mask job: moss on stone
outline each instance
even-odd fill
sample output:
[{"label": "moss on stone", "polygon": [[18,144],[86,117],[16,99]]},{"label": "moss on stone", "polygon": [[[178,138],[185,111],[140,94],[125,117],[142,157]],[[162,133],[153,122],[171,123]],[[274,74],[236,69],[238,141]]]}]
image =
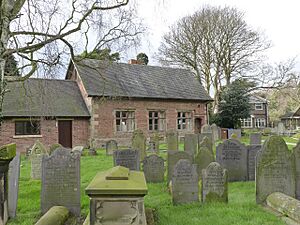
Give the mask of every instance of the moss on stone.
[{"label": "moss on stone", "polygon": [[35,225],[63,225],[67,220],[69,216],[69,211],[66,207],[60,206],[55,206],[51,208],[50,208],[47,213],[44,214]]},{"label": "moss on stone", "polygon": [[62,145],[58,143],[54,143],[56,144],[52,144],[50,147],[49,151],[49,155],[51,155],[57,148],[62,147]]},{"label": "moss on stone", "polygon": [[14,143],[10,144],[8,144],[1,147],[0,148],[0,160],[9,160],[13,159],[16,155],[16,144]]}]

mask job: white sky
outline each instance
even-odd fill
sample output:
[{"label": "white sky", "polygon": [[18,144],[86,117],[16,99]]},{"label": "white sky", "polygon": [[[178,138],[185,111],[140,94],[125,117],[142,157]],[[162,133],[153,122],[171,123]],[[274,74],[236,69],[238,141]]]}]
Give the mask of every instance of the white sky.
[{"label": "white sky", "polygon": [[149,34],[141,47],[137,48],[136,52],[133,53],[127,57],[135,58],[136,54],[140,52],[144,52],[150,57],[149,65],[157,65],[153,57],[159,46],[163,35],[169,31],[169,26],[173,24],[179,19],[196,11],[204,4],[209,4],[213,6],[233,6],[245,13],[245,20],[249,25],[255,29],[263,31],[267,37],[272,43],[273,47],[268,52],[268,56],[270,60],[275,62],[284,61],[290,58],[300,55],[300,0],[220,0],[212,0],[208,1],[196,0],[138,0],[138,13],[143,18],[146,25],[149,29]]}]

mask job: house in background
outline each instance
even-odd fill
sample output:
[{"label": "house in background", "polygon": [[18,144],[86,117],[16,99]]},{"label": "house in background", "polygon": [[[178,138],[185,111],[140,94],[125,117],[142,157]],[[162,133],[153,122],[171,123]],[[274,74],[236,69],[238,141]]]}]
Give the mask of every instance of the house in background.
[{"label": "house in background", "polygon": [[281,122],[283,122],[283,123],[288,130],[299,130],[300,128],[300,106],[298,109],[293,112],[288,112],[284,114],[284,115],[280,117]]},{"label": "house in background", "polygon": [[267,100],[259,96],[255,95],[250,95],[249,100],[249,102],[251,106],[250,117],[245,119],[242,119],[241,122],[241,127],[244,128],[263,128],[267,127],[268,121],[268,104]]},{"label": "house in background", "polygon": [[24,82],[12,82],[8,84],[9,91],[5,96],[3,108],[4,121],[1,126],[0,135],[0,145],[15,142],[19,151],[24,152],[37,140],[49,146],[54,143],[59,143],[66,147],[71,147],[78,145],[101,147],[107,140],[114,139],[118,141],[119,145],[130,145],[134,129],[141,129],[148,138],[157,131],[163,136],[168,129],[177,130],[181,136],[187,133],[200,133],[202,125],[207,124],[207,104],[212,100],[200,83],[190,71],[181,69],[107,62],[89,59],[85,59],[75,62],[70,62],[66,76],[66,80],[36,79],[30,79]]}]

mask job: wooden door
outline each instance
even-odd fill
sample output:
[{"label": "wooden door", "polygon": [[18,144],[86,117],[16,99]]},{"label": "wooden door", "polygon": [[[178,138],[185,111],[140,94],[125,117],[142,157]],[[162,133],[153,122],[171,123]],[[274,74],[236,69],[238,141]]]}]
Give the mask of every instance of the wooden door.
[{"label": "wooden door", "polygon": [[194,128],[195,130],[196,135],[197,133],[201,133],[201,118],[195,118],[194,122],[195,124]]},{"label": "wooden door", "polygon": [[59,120],[58,123],[58,133],[59,145],[60,143],[63,147],[72,148],[72,121],[70,120]]}]

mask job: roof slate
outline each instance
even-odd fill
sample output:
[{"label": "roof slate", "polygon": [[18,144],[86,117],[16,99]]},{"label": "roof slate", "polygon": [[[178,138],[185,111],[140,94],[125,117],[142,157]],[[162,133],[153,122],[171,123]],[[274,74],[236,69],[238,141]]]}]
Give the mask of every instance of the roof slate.
[{"label": "roof slate", "polygon": [[9,91],[4,95],[3,114],[5,117],[44,116],[67,117],[91,117],[86,106],[77,84],[75,81],[65,80],[43,79],[32,78],[22,82],[8,82],[7,88]]},{"label": "roof slate", "polygon": [[175,99],[188,100],[211,101],[212,100],[203,87],[190,71],[182,69],[153,66],[137,65],[109,62],[91,59],[83,59],[75,63],[75,66],[81,78],[89,96],[103,96],[118,97],[141,98]]}]

